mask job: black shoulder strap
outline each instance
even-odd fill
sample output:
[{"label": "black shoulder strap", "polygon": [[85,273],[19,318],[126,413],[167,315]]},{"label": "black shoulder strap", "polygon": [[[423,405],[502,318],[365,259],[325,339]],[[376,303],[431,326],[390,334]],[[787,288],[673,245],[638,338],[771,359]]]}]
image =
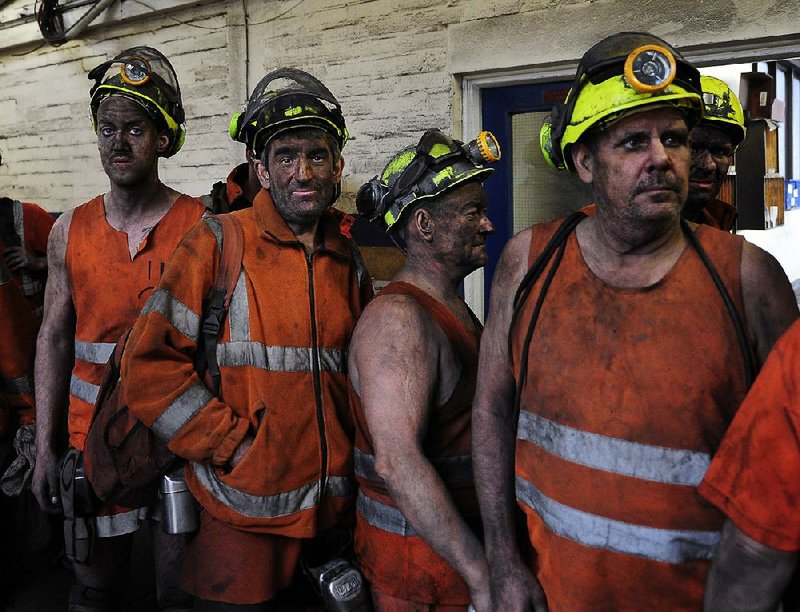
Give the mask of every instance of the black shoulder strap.
[{"label": "black shoulder strap", "polygon": [[243,232],[240,222],[232,215],[209,216],[205,222],[217,225],[222,229],[219,237],[221,256],[216,278],[209,297],[204,305],[200,336],[194,362],[195,370],[204,377],[206,384],[215,395],[219,395],[221,377],[216,355],[216,348],[220,331],[225,320],[242,265],[243,255]]},{"label": "black shoulder strap", "polygon": [[747,389],[752,386],[758,369],[754,361],[753,354],[750,348],[750,342],[747,336],[742,318],[739,312],[736,308],[730,295],[713,264],[694,233],[685,220],[681,218],[681,227],[685,236],[697,253],[710,275],[720,295],[733,324],[745,367],[745,378]]},{"label": "black shoulder strap", "polygon": [[[518,414],[520,406],[521,395],[527,376],[527,366],[529,349],[533,333],[546,295],[556,272],[561,262],[566,246],[567,239],[574,229],[587,215],[581,211],[577,211],[564,220],[526,274],[517,290],[514,300],[514,308],[509,328],[511,330],[519,314],[533,287],[544,271],[555,253],[556,259],[550,267],[544,281],[533,311],[524,340],[520,357],[520,369],[515,393],[514,408],[514,413]],[[511,336],[509,332],[509,354],[511,354]]]}]

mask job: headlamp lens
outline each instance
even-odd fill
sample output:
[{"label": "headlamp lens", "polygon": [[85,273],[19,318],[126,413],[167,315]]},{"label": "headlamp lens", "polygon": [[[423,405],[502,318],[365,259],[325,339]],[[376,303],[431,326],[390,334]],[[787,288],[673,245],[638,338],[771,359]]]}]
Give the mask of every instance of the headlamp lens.
[{"label": "headlamp lens", "polygon": [[494,163],[500,160],[501,156],[501,149],[499,143],[492,133],[487,131],[482,131],[475,140],[468,143],[465,148],[467,155],[474,164],[479,165],[486,163]]},{"label": "headlamp lens", "polygon": [[642,93],[654,93],[662,90],[669,86],[675,77],[676,73],[676,63],[673,54],[667,49],[659,45],[645,45],[634,50],[626,59],[624,70],[624,74],[627,81],[633,88]]},{"label": "headlamp lens", "polygon": [[128,59],[121,65],[120,72],[122,80],[126,83],[135,86],[142,85],[149,81],[151,69],[149,63],[144,58],[136,56]]}]

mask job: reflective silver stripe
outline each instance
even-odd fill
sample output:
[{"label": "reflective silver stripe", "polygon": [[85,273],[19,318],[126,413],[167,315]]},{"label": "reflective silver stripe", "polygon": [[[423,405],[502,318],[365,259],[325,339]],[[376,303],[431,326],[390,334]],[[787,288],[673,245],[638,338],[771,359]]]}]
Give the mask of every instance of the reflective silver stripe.
[{"label": "reflective silver stripe", "polygon": [[413,536],[418,535],[398,509],[381,503],[364,494],[359,490],[357,498],[357,512],[371,525],[384,531],[402,536]]},{"label": "reflective silver stripe", "polygon": [[[256,518],[275,518],[288,515],[317,506],[320,501],[320,483],[317,481],[294,490],[269,496],[260,496],[247,493],[231,487],[220,480],[211,466],[206,464],[191,463],[192,468],[200,483],[206,489],[220,502],[241,515]],[[355,487],[352,479],[341,477],[329,477],[326,482],[325,495],[330,496],[348,496],[354,493]]]},{"label": "reflective silver stripe", "polygon": [[228,313],[230,329],[230,337],[232,342],[249,341],[250,339],[249,306],[246,281],[244,271],[241,269],[232,297]]},{"label": "reflective silver stripe", "polygon": [[691,486],[697,486],[702,480],[710,464],[711,457],[707,454],[695,451],[674,449],[638,443],[583,431],[559,424],[528,412],[520,411],[517,439],[530,442],[557,456],[572,462],[613,473],[650,481]]},{"label": "reflective silver stripe", "polygon": [[220,221],[216,217],[212,216],[206,216],[204,212],[203,220],[209,228],[213,233],[216,239],[218,250],[221,254],[222,250],[223,230]]},{"label": "reflective silver stripe", "polygon": [[203,384],[198,383],[191,386],[173,401],[161,415],[153,422],[151,429],[162,439],[169,442],[178,430],[190,420],[214,397]]},{"label": "reflective silver stripe", "polygon": [[33,394],[33,382],[29,375],[24,375],[24,376],[12,379],[0,379],[0,385],[6,394],[15,395]]},{"label": "reflective silver stripe", "polygon": [[116,343],[96,342],[86,342],[76,340],[74,344],[75,358],[94,364],[106,364],[113,351]]},{"label": "reflective silver stripe", "polygon": [[70,383],[70,394],[90,404],[94,405],[99,391],[99,386],[83,380],[73,374]]},{"label": "reflective silver stripe", "polygon": [[[217,359],[219,366],[235,367],[240,366],[251,366],[271,371],[290,372],[305,372],[312,371],[312,362],[313,349],[304,347],[291,347],[269,346],[256,342],[231,342],[217,344]],[[344,372],[346,357],[345,351],[337,349],[319,349],[321,371]]]},{"label": "reflective silver stripe", "polygon": [[586,546],[637,556],[673,564],[711,558],[715,547],[720,538],[720,531],[703,531],[660,529],[627,523],[588,513],[566,506],[548,497],[524,479],[516,477],[516,495],[518,500],[536,512],[552,532]]},{"label": "reflective silver stripe", "polygon": [[[444,482],[449,485],[469,484],[474,482],[471,455],[456,456],[431,459],[432,463]],[[354,448],[354,469],[357,476],[376,482],[384,482],[375,469],[375,460],[374,455],[362,452],[359,448]]]},{"label": "reflective silver stripe", "polygon": [[148,507],[144,507],[117,514],[100,516],[94,517],[97,535],[101,538],[118,536],[134,532],[138,529],[142,522],[147,519],[150,513]]},{"label": "reflective silver stripe", "polygon": [[141,316],[151,312],[157,312],[161,314],[181,333],[193,342],[198,340],[200,329],[200,316],[179,300],[168,290],[159,289],[152,294],[141,311]]}]

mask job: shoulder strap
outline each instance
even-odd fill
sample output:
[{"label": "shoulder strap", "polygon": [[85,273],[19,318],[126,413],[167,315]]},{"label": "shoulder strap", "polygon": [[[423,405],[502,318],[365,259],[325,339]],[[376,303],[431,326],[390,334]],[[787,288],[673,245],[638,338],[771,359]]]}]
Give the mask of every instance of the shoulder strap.
[{"label": "shoulder strap", "polygon": [[201,322],[201,337],[198,342],[198,349],[195,361],[195,369],[204,376],[205,381],[210,390],[218,395],[220,384],[220,373],[216,355],[216,347],[219,335],[229,307],[242,265],[244,244],[243,232],[239,220],[231,215],[227,214],[208,218],[208,221],[220,223],[221,231],[221,257],[217,273]]},{"label": "shoulder strap", "polygon": [[[558,251],[556,258],[547,273],[533,311],[524,340],[520,357],[520,370],[517,380],[515,395],[514,411],[518,414],[520,407],[521,395],[527,376],[527,365],[529,349],[534,329],[546,295],[556,271],[561,262],[566,246],[567,239],[574,229],[587,215],[581,211],[577,211],[564,220],[526,274],[519,286],[514,299],[514,308],[509,328],[511,330],[534,285],[541,276],[554,254]],[[509,356],[511,353],[511,333],[509,333]]]},{"label": "shoulder strap", "polygon": [[688,241],[697,253],[710,275],[719,293],[733,324],[745,367],[745,380],[747,389],[751,388],[756,375],[757,367],[754,362],[753,355],[742,318],[735,305],[727,289],[721,279],[717,271],[695,234],[684,219],[681,219],[681,228]]}]

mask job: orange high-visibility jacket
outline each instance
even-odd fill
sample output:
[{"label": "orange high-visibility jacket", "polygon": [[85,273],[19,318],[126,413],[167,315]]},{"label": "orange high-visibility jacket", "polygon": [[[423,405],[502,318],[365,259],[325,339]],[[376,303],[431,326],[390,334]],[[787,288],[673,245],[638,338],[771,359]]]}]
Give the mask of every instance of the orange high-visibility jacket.
[{"label": "orange high-visibility jacket", "polygon": [[[340,234],[336,217],[327,211],[320,220],[321,246],[310,256],[275,208],[268,192],[262,189],[251,208],[231,213],[241,221],[244,235],[243,264],[216,350],[221,377],[219,398],[206,388],[193,368],[204,302],[215,278],[220,260],[221,227],[213,217],[197,225],[181,244],[131,334],[121,367],[129,406],[178,455],[191,461],[185,474],[192,493],[213,516],[240,530],[307,538],[336,523],[351,505],[354,492],[351,433],[347,431],[346,352],[353,327],[372,288],[352,242]],[[233,451],[248,432],[256,438],[241,462],[231,470],[228,463]]]},{"label": "orange high-visibility jacket", "polygon": [[86,436],[94,413],[94,405],[102,378],[103,368],[121,334],[132,325],[157,283],[169,258],[186,231],[200,219],[205,209],[193,198],[182,194],[142,243],[131,260],[126,233],[111,228],[106,219],[102,195],[73,210],[66,251],[66,263],[76,316],[74,349],[75,361],[70,384],[70,399],[68,421],[70,446],[84,450]]},{"label": "orange high-visibility jacket", "polygon": [[[18,285],[3,261],[2,252],[0,252],[0,335],[2,346],[0,353],[0,418],[0,436],[17,422],[22,425],[33,423],[34,419],[33,375],[33,362],[38,322]],[[16,415],[6,412],[14,409]]]},{"label": "orange high-visibility jacket", "polygon": [[[536,553],[534,568],[544,590],[551,610],[699,610],[710,559],[725,517],[699,496],[697,488],[745,392],[744,364],[732,321],[709,274],[694,249],[688,245],[670,272],[653,286],[640,289],[611,287],[598,279],[586,266],[573,232],[545,300],[529,349],[528,374],[522,393],[516,447],[516,498],[527,519],[529,536]],[[739,312],[743,313],[740,274],[742,239],[704,225],[695,232],[726,286]],[[511,332],[513,369],[517,377],[524,338],[542,281],[538,280]],[[533,262],[555,230],[560,221],[534,228],[529,264]]]},{"label": "orange high-visibility jacket", "polygon": [[[359,398],[350,387],[350,395],[356,419],[355,470],[359,486],[357,505],[356,550],[365,576],[380,591],[405,600],[431,604],[468,605],[470,598],[468,586],[460,576],[435,550],[416,534],[392,499],[385,483],[375,471],[374,447]],[[461,376],[449,400],[432,413],[423,445],[425,453],[440,474],[458,509],[470,525],[480,526],[479,510],[475,493],[471,457],[471,408],[475,390],[478,356],[479,334],[467,330],[448,308],[415,286],[404,282],[395,282],[384,288],[381,293],[409,295],[423,307],[438,324],[450,342],[461,363]]]}]

